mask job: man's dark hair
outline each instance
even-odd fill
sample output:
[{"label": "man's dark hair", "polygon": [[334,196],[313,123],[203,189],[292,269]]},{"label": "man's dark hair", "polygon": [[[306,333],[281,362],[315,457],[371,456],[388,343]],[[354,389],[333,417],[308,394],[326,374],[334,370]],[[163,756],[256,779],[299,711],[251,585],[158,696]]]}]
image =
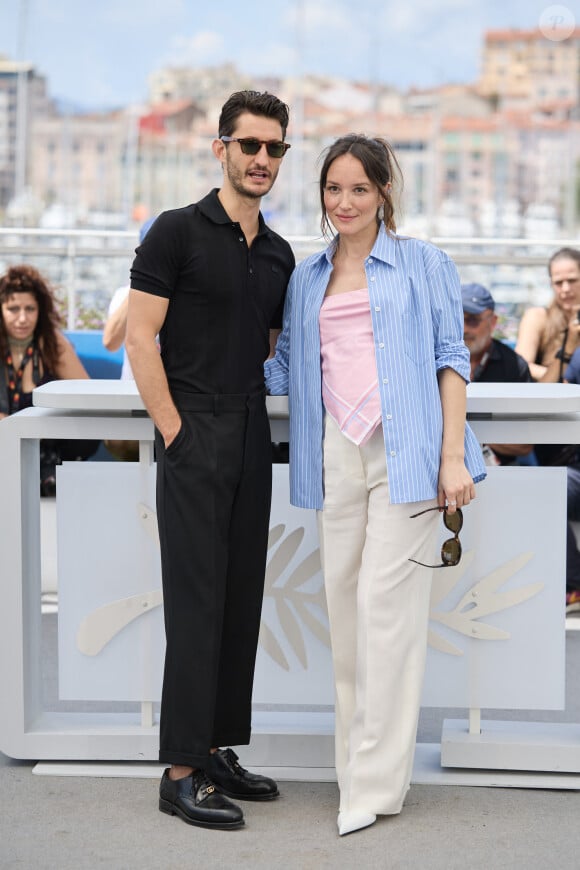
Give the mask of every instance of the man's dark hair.
[{"label": "man's dark hair", "polygon": [[289,121],[289,107],[275,96],[267,92],[261,92],[250,90],[244,90],[232,94],[223,106],[219,119],[218,136],[230,136],[234,133],[236,122],[239,116],[246,112],[256,115],[274,119],[280,123],[282,130],[282,138],[285,137]]}]

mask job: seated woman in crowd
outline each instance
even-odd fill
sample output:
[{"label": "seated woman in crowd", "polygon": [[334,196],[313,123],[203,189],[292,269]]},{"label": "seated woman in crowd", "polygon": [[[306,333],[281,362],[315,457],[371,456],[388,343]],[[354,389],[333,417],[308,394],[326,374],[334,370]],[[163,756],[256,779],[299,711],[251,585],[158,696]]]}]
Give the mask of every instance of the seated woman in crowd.
[{"label": "seated woman in crowd", "polygon": [[537,381],[556,382],[561,379],[564,369],[574,351],[580,344],[580,328],[578,320],[578,313],[580,309],[580,251],[572,248],[561,248],[549,259],[548,270],[555,296],[548,307],[532,307],[525,312],[521,321],[515,350],[528,362],[532,378]]},{"label": "seated woman in crowd", "polygon": [[[572,379],[567,374],[566,369],[580,343],[580,251],[573,248],[561,248],[549,259],[548,270],[555,297],[547,308],[536,307],[528,309],[522,317],[516,349],[528,362],[532,377],[537,381],[554,383]],[[580,451],[578,445],[537,444],[535,448],[535,455],[540,465],[567,466],[567,514],[568,518],[567,541],[566,595],[567,612],[580,611],[580,553],[571,523],[580,520]]]},{"label": "seated woman in crowd", "polygon": [[[9,268],[0,279],[0,419],[31,406],[33,389],[50,381],[64,379],[88,379],[88,375],[72,346],[60,330],[58,317],[52,292],[41,274],[33,266],[19,265]],[[43,440],[41,444],[41,495],[55,495],[55,466],[64,460],[86,459],[96,451],[99,441]]]}]

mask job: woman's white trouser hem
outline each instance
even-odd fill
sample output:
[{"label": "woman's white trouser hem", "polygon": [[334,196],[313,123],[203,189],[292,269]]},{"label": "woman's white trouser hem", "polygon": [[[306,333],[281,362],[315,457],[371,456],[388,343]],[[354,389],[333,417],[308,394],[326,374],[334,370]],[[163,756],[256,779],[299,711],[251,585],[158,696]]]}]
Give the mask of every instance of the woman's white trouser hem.
[{"label": "woman's white trouser hem", "polygon": [[325,507],[319,514],[320,545],[328,607],[335,681],[335,761],[339,788],[341,818],[354,813],[368,816],[399,813],[410,784],[426,653],[430,590],[432,571],[410,562],[410,558],[433,564],[439,516],[437,510],[412,520],[409,515],[436,504],[435,500],[423,503],[390,505],[388,479],[382,428],[377,430],[367,444],[357,447],[342,434],[334,421],[327,414],[324,445]]}]

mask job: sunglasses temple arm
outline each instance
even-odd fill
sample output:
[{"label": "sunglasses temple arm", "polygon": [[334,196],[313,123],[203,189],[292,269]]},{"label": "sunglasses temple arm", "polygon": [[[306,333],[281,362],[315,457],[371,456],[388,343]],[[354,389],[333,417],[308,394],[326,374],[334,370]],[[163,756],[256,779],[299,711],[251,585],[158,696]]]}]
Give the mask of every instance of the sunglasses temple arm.
[{"label": "sunglasses temple arm", "polygon": [[428,512],[430,512],[434,510],[442,511],[445,509],[438,506],[430,508],[426,509],[425,509],[415,514],[412,515],[411,514],[409,518],[416,518]]}]

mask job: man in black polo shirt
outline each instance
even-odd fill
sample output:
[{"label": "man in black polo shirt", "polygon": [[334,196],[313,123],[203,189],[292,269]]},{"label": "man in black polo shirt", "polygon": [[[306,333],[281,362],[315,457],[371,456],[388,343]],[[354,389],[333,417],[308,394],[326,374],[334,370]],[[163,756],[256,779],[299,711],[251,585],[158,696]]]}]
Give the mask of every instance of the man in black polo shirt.
[{"label": "man in black polo shirt", "polygon": [[[495,302],[491,294],[483,285],[473,283],[461,285],[464,316],[464,340],[470,352],[471,372],[471,380],[475,382],[528,382],[532,381],[527,362],[506,344],[492,337],[499,319],[495,313]],[[502,445],[484,445],[484,454],[487,465],[512,464],[517,457],[529,454],[533,450],[533,445]]]},{"label": "man in black polo shirt", "polygon": [[[279,795],[275,781],[246,772],[229,746],[250,743],[251,697],[264,582],[271,492],[271,438],[266,410],[263,365],[281,325],[286,286],[295,261],[289,244],[266,226],[260,211],[261,198],[271,190],[287,148],[288,107],[272,94],[244,91],[233,94],[223,106],[212,150],[223,168],[223,184],[196,204],[161,213],[137,250],[132,270],[126,346],[139,391],[156,427],[157,501],[167,644],[161,710],[159,760],[169,765],[161,780],[159,808],[191,824],[230,829],[243,824],[243,811],[228,799],[268,800]],[[154,338],[159,334],[161,355]]]}]

